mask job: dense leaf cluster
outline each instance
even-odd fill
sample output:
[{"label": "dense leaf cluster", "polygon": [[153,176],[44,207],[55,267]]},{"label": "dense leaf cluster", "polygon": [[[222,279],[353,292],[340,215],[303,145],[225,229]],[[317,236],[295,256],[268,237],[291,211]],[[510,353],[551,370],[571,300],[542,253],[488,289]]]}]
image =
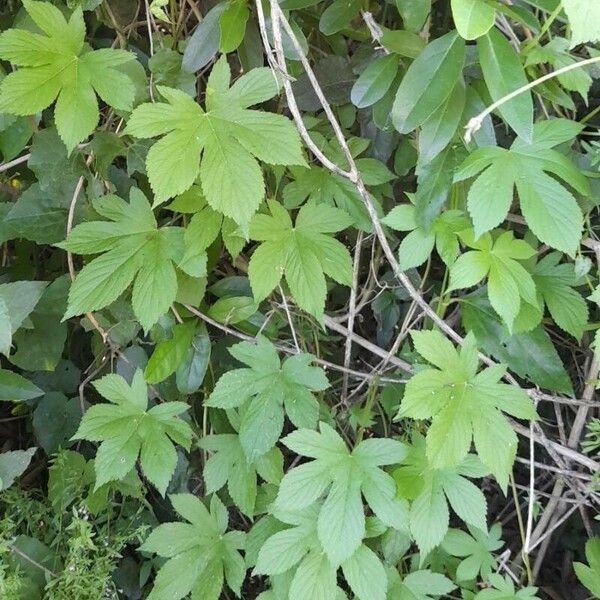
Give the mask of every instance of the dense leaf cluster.
[{"label": "dense leaf cluster", "polygon": [[571,596],[573,585],[600,598],[600,548],[598,534],[600,421],[594,396],[600,363],[598,239],[600,94],[600,4],[593,0],[221,0],[7,0],[0,5],[0,596],[9,600],[125,599],[390,600],[530,600]]}]

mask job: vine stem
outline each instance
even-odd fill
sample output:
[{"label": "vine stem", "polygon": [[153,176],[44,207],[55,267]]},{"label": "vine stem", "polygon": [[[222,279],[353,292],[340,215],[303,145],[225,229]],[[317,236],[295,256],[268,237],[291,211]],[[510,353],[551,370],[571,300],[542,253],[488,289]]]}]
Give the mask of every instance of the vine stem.
[{"label": "vine stem", "polygon": [[471,119],[470,119],[465,128],[465,133],[464,138],[467,143],[471,141],[474,133],[480,129],[484,119],[501,106],[512,99],[544,82],[576,69],[600,62],[600,55],[568,65],[545,75],[513,91],[496,101],[479,114]]}]

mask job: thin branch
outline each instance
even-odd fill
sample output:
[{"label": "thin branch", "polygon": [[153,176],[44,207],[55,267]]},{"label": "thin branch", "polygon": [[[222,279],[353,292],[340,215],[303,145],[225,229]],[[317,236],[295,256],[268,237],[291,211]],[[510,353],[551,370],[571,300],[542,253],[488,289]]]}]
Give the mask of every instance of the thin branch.
[{"label": "thin branch", "polygon": [[479,130],[482,124],[484,119],[502,105],[523,93],[528,91],[535,87],[539,84],[564,74],[573,70],[594,64],[600,61],[600,56],[596,56],[585,60],[570,64],[544,75],[504,96],[490,105],[486,109],[476,116],[469,120],[465,128],[465,133],[464,138],[467,143],[471,141],[473,133]]}]

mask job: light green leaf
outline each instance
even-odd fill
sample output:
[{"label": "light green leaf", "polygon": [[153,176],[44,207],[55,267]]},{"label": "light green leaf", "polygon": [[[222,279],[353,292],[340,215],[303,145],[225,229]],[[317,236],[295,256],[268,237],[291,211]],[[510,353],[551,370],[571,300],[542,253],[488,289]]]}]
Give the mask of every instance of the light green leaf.
[{"label": "light green leaf", "polygon": [[100,119],[96,93],[108,104],[119,110],[131,110],[135,92],[134,84],[130,78],[114,68],[134,59],[134,53],[114,49],[84,50],[85,26],[81,9],[75,9],[68,22],[57,8],[45,2],[26,0],[24,4],[25,9],[47,36],[18,29],[10,29],[0,34],[0,57],[22,67],[4,78],[0,87],[0,111],[21,115],[35,114],[46,108],[58,98],[55,109],[55,119],[58,131],[69,152],[93,131]]},{"label": "light green leaf", "polygon": [[[183,92],[170,88],[158,87],[166,103],[143,104],[135,109],[127,125],[126,132],[136,137],[146,138],[166,134],[161,140],[152,146],[146,163],[150,182],[158,203],[187,190],[199,175],[204,193],[210,206],[245,227],[265,195],[262,172],[256,159],[273,164],[305,164],[297,131],[289,120],[280,115],[247,109],[248,102],[262,101],[277,92],[277,86],[262,77],[244,75],[228,90],[228,80],[223,87],[217,84],[217,74],[226,68],[226,60],[223,56],[213,69],[206,99],[206,112]],[[252,80],[244,83],[249,76]]]},{"label": "light green leaf", "polygon": [[563,6],[568,18],[572,30],[571,43],[571,48],[589,42],[596,42],[600,37],[600,7],[598,3],[584,0],[563,0]]},{"label": "light green leaf", "polygon": [[483,0],[452,0],[451,4],[453,17],[458,31],[462,37],[468,40],[472,40],[480,37],[488,32],[493,27],[495,18],[495,9]]}]

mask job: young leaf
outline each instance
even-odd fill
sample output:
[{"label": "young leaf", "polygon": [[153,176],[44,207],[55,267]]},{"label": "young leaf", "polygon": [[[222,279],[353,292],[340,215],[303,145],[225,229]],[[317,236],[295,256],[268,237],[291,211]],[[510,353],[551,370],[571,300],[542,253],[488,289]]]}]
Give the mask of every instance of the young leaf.
[{"label": "young leaf", "polygon": [[76,8],[68,22],[58,8],[47,2],[32,0],[23,0],[23,4],[30,17],[45,35],[30,32],[23,29],[9,29],[0,34],[0,57],[22,67],[4,78],[0,87],[0,111],[20,115],[31,115],[42,111],[57,99],[55,110],[55,120],[58,132],[70,153],[78,143],[92,133],[99,121],[99,110],[96,94],[105,102],[117,110],[131,111],[135,93],[134,83],[127,75],[115,68],[134,59],[134,53],[107,48],[90,50],[84,46],[85,25],[81,8]]},{"label": "young leaf", "polygon": [[64,318],[104,308],[116,300],[133,281],[132,300],[133,311],[146,331],[166,312],[174,301],[177,293],[177,278],[174,264],[180,261],[184,252],[183,228],[165,227],[159,229],[147,199],[139,189],[131,188],[129,204],[115,195],[105,196],[94,201],[94,208],[102,216],[110,220],[83,223],[75,227],[59,247],[80,254],[103,254],[86,264],[76,278],[70,289],[68,305]]},{"label": "young leaf", "polygon": [[294,226],[286,210],[275,201],[268,201],[271,215],[261,214],[255,216],[250,226],[250,238],[263,242],[252,254],[249,266],[249,277],[255,299],[259,303],[277,286],[283,275],[298,306],[320,319],[324,310],[326,291],[325,274],[341,285],[350,285],[352,280],[352,261],[346,246],[327,234],[343,230],[351,224],[350,218],[344,211],[325,205],[306,204],[299,210]]},{"label": "young leaf", "polygon": [[528,587],[516,590],[512,579],[508,576],[503,578],[500,574],[490,574],[489,581],[493,587],[482,590],[475,596],[475,600],[540,600],[536,593],[538,588],[534,587]]},{"label": "young leaf", "polygon": [[377,517],[386,525],[402,530],[407,527],[407,512],[405,504],[396,497],[396,485],[392,478],[379,467],[401,462],[407,452],[403,443],[390,439],[371,439],[363,441],[350,452],[341,437],[328,425],[320,422],[320,433],[311,430],[301,429],[286,436],[282,441],[293,452],[316,459],[291,470],[284,476],[274,505],[276,509],[300,510],[314,503],[325,491],[329,490],[318,516],[318,537],[330,561],[335,565],[341,564],[357,550],[365,534],[365,515],[361,496],[363,496]]},{"label": "young leaf", "polygon": [[428,419],[432,421],[426,436],[426,455],[432,467],[440,469],[456,467],[467,456],[473,440],[480,460],[495,476],[502,488],[506,488],[509,473],[515,456],[517,441],[516,435],[500,411],[521,419],[535,419],[537,415],[531,400],[520,388],[499,382],[505,369],[499,366],[489,367],[478,373],[478,362],[475,339],[471,332],[458,352],[442,334],[436,331],[414,331],[412,335],[417,352],[437,368],[421,370],[408,381],[397,418]]},{"label": "young leaf", "polygon": [[286,359],[282,364],[272,343],[260,335],[256,344],[241,342],[228,349],[232,355],[248,367],[229,371],[222,375],[205,405],[225,409],[240,408],[241,418],[239,433],[240,441],[247,459],[251,463],[271,449],[279,438],[284,424],[284,412],[295,426],[301,428],[316,428],[319,410],[317,401],[311,392],[324,390],[330,385],[322,369],[309,365],[313,358],[311,354],[297,354]]},{"label": "young leaf", "polygon": [[442,544],[442,548],[453,556],[463,558],[457,568],[456,575],[458,581],[471,581],[480,576],[487,581],[496,568],[497,564],[495,557],[492,553],[500,549],[503,545],[501,538],[502,531],[500,523],[496,523],[490,529],[489,534],[469,526],[470,535],[463,531],[455,529],[449,530]]},{"label": "young leaf", "polygon": [[411,232],[402,240],[398,251],[400,266],[404,270],[420,266],[426,261],[435,246],[440,257],[447,266],[451,265],[459,254],[458,232],[469,227],[469,221],[461,211],[455,210],[447,210],[434,219],[429,233],[417,224],[415,207],[407,204],[402,204],[393,208],[387,216],[381,222],[398,231],[407,231]]},{"label": "young leaf", "polygon": [[[281,521],[291,526],[275,533],[266,539],[259,551],[254,573],[275,576],[285,573],[296,567],[290,587],[290,598],[334,598],[336,594],[315,596],[311,595],[299,596],[300,590],[307,587],[328,589],[335,584],[337,565],[330,562],[318,538],[318,517],[322,506],[318,503],[300,510],[274,510],[274,515]],[[358,600],[386,600],[387,580],[383,566],[377,555],[365,545],[361,544],[352,555],[341,564],[342,571],[348,584]],[[309,570],[311,582],[303,581],[307,565],[314,567],[315,571]]]},{"label": "young leaf", "polygon": [[264,179],[257,159],[270,164],[285,165],[304,165],[299,136],[290,120],[280,115],[247,109],[252,105],[268,100],[277,93],[278,87],[269,68],[256,69],[241,77],[229,88],[230,74],[226,58],[222,57],[214,66],[208,81],[205,111],[191,98],[181,91],[159,86],[159,92],[167,102],[144,104],[134,109],[125,132],[139,138],[148,138],[165,135],[149,150],[146,163],[149,178],[157,204],[190,188],[199,175],[203,191],[209,205],[215,210],[246,226],[264,197]]},{"label": "young leaf", "polygon": [[134,467],[139,455],[142,472],[163,496],[176,467],[177,457],[173,441],[189,450],[191,442],[192,431],[187,423],[177,416],[189,409],[187,404],[180,402],[170,402],[159,404],[148,410],[147,388],[141,370],[136,370],[130,387],[121,375],[109,374],[94,382],[97,391],[113,404],[96,404],[87,410],[73,439],[84,439],[101,443],[95,458],[96,483],[95,490],[110,481],[123,479]]},{"label": "young leaf", "polygon": [[193,598],[202,598],[202,600],[218,600],[221,595],[224,580],[236,596],[240,596],[241,587],[246,571],[244,560],[238,551],[244,547],[244,533],[236,530],[227,531],[227,510],[216,495],[211,496],[210,513],[200,500],[191,494],[174,494],[169,497],[176,512],[189,523],[178,522],[164,523],[154,529],[139,550],[154,553],[167,559],[158,572],[148,600],[178,600],[187,596],[191,593]]},{"label": "young leaf", "polygon": [[471,287],[486,277],[488,278],[488,295],[491,305],[506,324],[510,332],[521,309],[527,304],[537,307],[537,302],[535,284],[530,274],[518,261],[530,258],[536,253],[526,242],[514,238],[512,231],[503,232],[495,241],[488,232],[475,242],[469,230],[464,230],[461,235],[466,244],[473,249],[461,255],[451,267],[449,291]]}]

